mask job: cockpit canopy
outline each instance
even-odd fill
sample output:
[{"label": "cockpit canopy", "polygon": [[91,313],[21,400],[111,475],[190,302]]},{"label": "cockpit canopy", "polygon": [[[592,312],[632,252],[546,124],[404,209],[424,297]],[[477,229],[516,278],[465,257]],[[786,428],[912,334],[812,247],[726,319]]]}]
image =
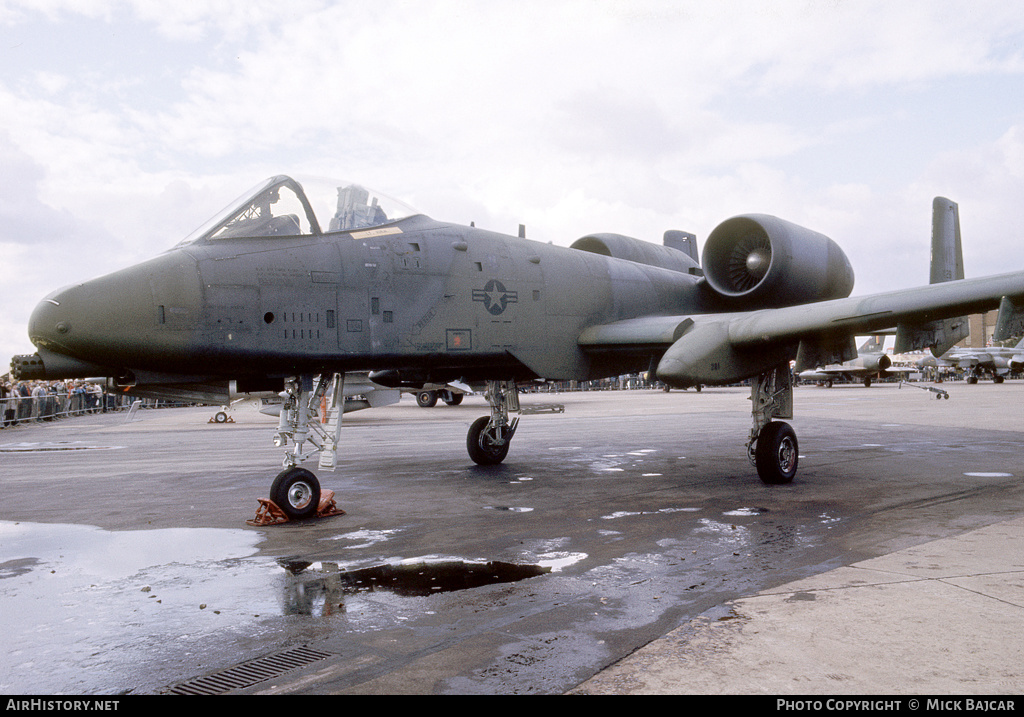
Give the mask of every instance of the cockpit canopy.
[{"label": "cockpit canopy", "polygon": [[278,175],[261,183],[240,197],[184,239],[178,246],[233,237],[299,236],[377,227],[416,214],[415,210],[395,200],[355,184],[318,179],[304,179],[301,184],[287,175]]}]

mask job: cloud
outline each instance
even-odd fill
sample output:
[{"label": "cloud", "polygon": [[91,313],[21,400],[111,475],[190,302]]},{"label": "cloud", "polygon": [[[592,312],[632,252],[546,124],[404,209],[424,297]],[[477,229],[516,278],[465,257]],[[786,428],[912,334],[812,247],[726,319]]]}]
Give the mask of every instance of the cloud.
[{"label": "cloud", "polygon": [[[740,212],[771,212],[830,234],[847,248],[858,274],[858,292],[915,284],[926,271],[931,196],[942,193],[961,203],[969,272],[1024,264],[1010,227],[1018,221],[1024,108],[1024,10],[1005,2],[800,3],[525,0],[503,5],[455,0],[291,3],[230,0],[169,5],[155,0],[8,0],[0,10],[6,65],[0,84],[0,182],[6,193],[0,204],[7,226],[4,260],[20,268],[28,235],[40,253],[71,243],[110,269],[165,250],[249,185],[281,171],[361,180],[438,217],[513,233],[525,222],[530,237],[565,245],[589,231],[614,231],[657,242],[669,227],[694,231],[701,241],[723,219]],[[70,278],[58,262],[41,294]],[[75,261],[75,277],[91,267]]]}]

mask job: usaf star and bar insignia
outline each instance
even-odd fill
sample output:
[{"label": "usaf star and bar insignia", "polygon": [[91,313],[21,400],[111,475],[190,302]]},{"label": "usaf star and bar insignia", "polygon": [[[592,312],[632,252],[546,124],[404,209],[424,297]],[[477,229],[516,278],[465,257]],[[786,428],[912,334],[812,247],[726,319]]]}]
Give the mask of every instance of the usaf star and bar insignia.
[{"label": "usaf star and bar insignia", "polygon": [[502,314],[506,309],[508,305],[518,302],[518,292],[508,291],[500,281],[492,279],[488,281],[483,290],[473,290],[472,301],[477,302],[482,302],[489,313],[496,316]]}]

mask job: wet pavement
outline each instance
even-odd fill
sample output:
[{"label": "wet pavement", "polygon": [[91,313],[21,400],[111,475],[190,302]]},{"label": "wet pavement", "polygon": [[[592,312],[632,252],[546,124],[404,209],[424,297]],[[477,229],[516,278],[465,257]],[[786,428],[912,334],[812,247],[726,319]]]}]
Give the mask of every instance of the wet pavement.
[{"label": "wet pavement", "polygon": [[346,415],[337,473],[317,472],[346,515],[305,523],[263,528],[248,526],[282,459],[270,441],[277,421],[243,407],[229,424],[208,424],[212,408],[147,411],[126,424],[124,415],[97,415],[0,431],[0,593],[7,650],[0,658],[0,690],[6,693],[302,692],[397,693],[563,693],[698,616],[716,615],[735,601],[828,571],[1019,517],[1021,510],[1021,381],[997,385],[946,384],[950,401],[891,385],[797,388],[795,425],[800,441],[800,472],[792,486],[762,486],[742,447],[749,425],[747,389],[524,395],[523,405],[564,403],[565,413],[524,415],[506,463],[489,469],[473,465],[465,453],[465,432],[487,410],[481,398],[470,397],[459,407],[418,408],[410,396],[396,406]]}]

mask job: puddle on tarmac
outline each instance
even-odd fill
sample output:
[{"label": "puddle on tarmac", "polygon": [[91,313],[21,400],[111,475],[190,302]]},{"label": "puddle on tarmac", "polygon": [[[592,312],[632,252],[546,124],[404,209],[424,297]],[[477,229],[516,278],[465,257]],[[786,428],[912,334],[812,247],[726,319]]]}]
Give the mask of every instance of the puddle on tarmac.
[{"label": "puddle on tarmac", "polygon": [[25,442],[4,444],[0,445],[0,452],[17,453],[51,452],[56,451],[101,450],[114,450],[122,448],[122,446],[97,445],[79,441],[56,441],[52,442]]},{"label": "puddle on tarmac", "polygon": [[328,600],[338,601],[347,594],[383,591],[406,597],[422,597],[437,594],[523,580],[551,572],[551,568],[538,565],[523,565],[498,561],[482,562],[470,562],[458,560],[443,560],[405,561],[345,571],[335,562],[312,563],[302,560],[280,560],[280,565],[295,578],[287,611],[291,614],[309,614],[313,612],[317,592],[322,591]]},{"label": "puddle on tarmac", "polygon": [[723,515],[730,516],[754,516],[764,514],[769,512],[767,508],[749,507],[744,507],[724,512]]},{"label": "puddle on tarmac", "polygon": [[[160,678],[160,666],[198,659],[199,655],[223,649],[237,639],[258,640],[261,634],[276,634],[286,628],[281,616],[314,615],[325,617],[348,612],[336,629],[372,629],[415,617],[424,608],[417,602],[397,604],[384,601],[368,609],[366,592],[387,590],[398,596],[426,595],[536,577],[574,559],[566,555],[550,555],[548,564],[533,556],[533,564],[416,560],[367,568],[337,563],[315,575],[306,567],[259,556],[257,546],[264,537],[257,531],[191,528],[110,532],[94,526],[0,522],[0,634],[4,634],[4,650],[0,657],[0,694],[70,694],[119,692]],[[384,536],[348,534],[366,544]],[[353,602],[351,611],[344,608],[346,596]],[[171,673],[162,682],[174,681]]]},{"label": "puddle on tarmac", "polygon": [[401,531],[397,529],[379,530],[372,530],[362,529],[357,531],[321,539],[321,541],[358,541],[354,544],[344,546],[344,549],[349,549],[366,548],[390,539]]},{"label": "puddle on tarmac", "polygon": [[251,620],[250,592],[260,604],[259,610],[280,609],[269,587],[265,567],[257,570],[246,558],[254,554],[260,535],[246,530],[177,529],[110,532],[93,526],[0,522],[0,629],[6,647],[0,657],[0,693],[76,694],[117,692],[132,684],[133,675],[142,681],[148,668],[167,654],[191,649],[204,638]]},{"label": "puddle on tarmac", "polygon": [[654,511],[620,511],[607,515],[601,516],[601,520],[613,520],[628,517],[668,514],[679,512],[698,512],[702,509],[695,507],[685,507],[681,508],[665,508]]}]

